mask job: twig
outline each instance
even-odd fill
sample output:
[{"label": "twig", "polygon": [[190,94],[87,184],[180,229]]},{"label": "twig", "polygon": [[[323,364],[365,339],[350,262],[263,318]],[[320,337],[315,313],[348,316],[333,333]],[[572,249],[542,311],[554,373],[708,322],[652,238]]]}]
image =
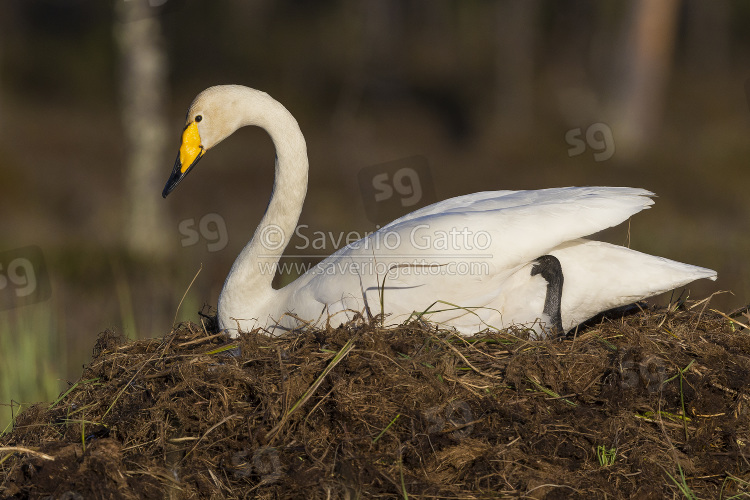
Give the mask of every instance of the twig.
[{"label": "twig", "polygon": [[182,457],[181,461],[183,460],[192,453],[206,436],[217,428],[233,418],[242,418],[240,415],[234,414],[223,419],[219,422],[207,430],[198,440],[188,453],[187,453]]},{"label": "twig", "polygon": [[266,435],[266,439],[269,440],[278,433],[283,426],[292,414],[308,400],[320,386],[325,378],[333,369],[337,364],[341,362],[354,347],[354,338],[348,340],[345,344],[329,364],[318,377],[315,381],[306,391],[303,395],[283,417],[279,423],[270,431]]},{"label": "twig", "polygon": [[202,270],[202,264],[201,264],[198,271],[196,273],[182,297],[178,305],[173,322],[173,326],[176,323],[179,310],[186,296],[199,274]]},{"label": "twig", "polygon": [[456,353],[464,362],[467,366],[477,373],[483,376],[499,380],[503,380],[501,378],[491,374],[484,372],[472,365],[462,353],[452,345],[444,340],[431,334],[429,335],[444,344]]},{"label": "twig", "polygon": [[[26,453],[45,460],[54,461],[55,459],[54,457],[41,452],[40,452],[26,448],[14,446],[8,447],[0,447],[0,452],[11,452]],[[0,463],[12,455],[9,454],[8,456],[3,458]]]}]

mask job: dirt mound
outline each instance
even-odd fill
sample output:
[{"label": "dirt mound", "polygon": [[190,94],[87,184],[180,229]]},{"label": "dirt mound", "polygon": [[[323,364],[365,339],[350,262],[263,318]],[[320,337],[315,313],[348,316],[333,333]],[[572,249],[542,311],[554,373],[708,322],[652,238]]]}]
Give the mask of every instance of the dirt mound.
[{"label": "dirt mound", "polygon": [[593,321],[569,341],[532,341],[522,332],[503,332],[462,338],[433,326],[415,324],[395,329],[381,329],[363,322],[276,339],[254,331],[232,342],[195,324],[185,324],[163,339],[124,342],[107,331],[98,338],[93,359],[78,381],[56,403],[36,405],[19,415],[12,433],[0,438],[0,498],[89,498],[494,498],[506,496],[529,498],[666,498],[693,493],[699,497],[726,498],[750,491],[750,337],[738,322],[708,309],[705,302]]}]

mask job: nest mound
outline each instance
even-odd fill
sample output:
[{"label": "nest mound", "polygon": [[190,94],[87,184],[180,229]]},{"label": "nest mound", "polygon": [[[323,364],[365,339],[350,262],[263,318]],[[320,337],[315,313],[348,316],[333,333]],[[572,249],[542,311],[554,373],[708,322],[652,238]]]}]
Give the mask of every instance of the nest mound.
[{"label": "nest mound", "polygon": [[109,332],[99,335],[93,359],[77,382],[54,403],[34,405],[18,416],[12,432],[0,438],[0,498],[375,498],[624,498],[657,499],[692,494],[698,497],[725,498],[750,492],[750,336],[738,321],[707,309],[706,301],[589,322],[571,341],[531,340],[521,332],[494,332],[466,339],[434,326],[413,324],[389,330],[361,322],[277,339],[255,331],[230,341],[195,324],[182,324],[166,338],[126,342]]}]

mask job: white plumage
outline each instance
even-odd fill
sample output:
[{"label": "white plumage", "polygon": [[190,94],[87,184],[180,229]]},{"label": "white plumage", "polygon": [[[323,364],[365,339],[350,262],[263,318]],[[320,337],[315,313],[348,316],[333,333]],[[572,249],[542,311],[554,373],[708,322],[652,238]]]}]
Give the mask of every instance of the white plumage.
[{"label": "white plumage", "polygon": [[219,325],[232,335],[261,326],[275,334],[307,324],[342,323],[368,308],[374,314],[385,313],[385,324],[394,325],[427,310],[424,318],[470,335],[488,327],[504,328],[517,323],[545,332],[543,309],[548,282],[530,273],[535,260],[543,255],[554,255],[561,263],[564,279],[561,307],[563,327],[567,330],[602,311],[680,287],[699,278],[716,279],[714,271],[653,256],[610,244],[582,238],[620,223],[653,204],[652,193],[643,189],[614,187],[576,187],[523,191],[481,192],[449,199],[410,213],[357,242],[342,248],[292,283],[279,290],[272,289],[273,270],[296,227],[306,192],[308,167],[305,141],[295,120],[283,106],[264,93],[245,87],[235,85],[212,87],[199,94],[190,107],[180,155],[164,191],[164,197],[178,184],[207,150],[244,125],[257,125],[268,131],[277,151],[275,187],[268,208],[254,236],[236,259],[219,298]]}]

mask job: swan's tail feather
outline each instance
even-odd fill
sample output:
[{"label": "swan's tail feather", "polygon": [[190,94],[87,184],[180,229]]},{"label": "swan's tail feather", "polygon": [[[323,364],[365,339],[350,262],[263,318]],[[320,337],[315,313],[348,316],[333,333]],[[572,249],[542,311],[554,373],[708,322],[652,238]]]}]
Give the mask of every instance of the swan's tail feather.
[{"label": "swan's tail feather", "polygon": [[713,270],[639,252],[623,247],[602,242],[579,239],[562,245],[550,253],[560,260],[565,278],[565,284],[563,290],[562,313],[564,325],[567,329],[588,319],[601,311],[625,305],[681,287],[700,279],[716,280],[717,273]]}]

